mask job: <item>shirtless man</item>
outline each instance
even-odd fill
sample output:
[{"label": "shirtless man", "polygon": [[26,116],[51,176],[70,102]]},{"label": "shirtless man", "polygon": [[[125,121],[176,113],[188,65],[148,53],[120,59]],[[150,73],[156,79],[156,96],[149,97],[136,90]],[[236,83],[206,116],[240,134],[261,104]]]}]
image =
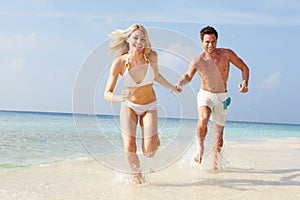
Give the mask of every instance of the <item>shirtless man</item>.
[{"label": "shirtless man", "polygon": [[198,118],[197,131],[197,137],[199,144],[199,150],[194,159],[197,163],[201,163],[204,151],[204,142],[208,129],[207,127],[210,116],[212,120],[212,127],[214,136],[213,161],[213,169],[218,171],[218,157],[221,151],[223,144],[223,133],[227,115],[227,107],[230,103],[230,98],[228,98],[227,89],[227,83],[229,75],[230,63],[231,63],[242,71],[242,82],[239,86],[239,90],[242,94],[248,92],[249,69],[242,59],[237,56],[231,49],[217,48],[218,33],[213,27],[207,26],[200,31],[201,42],[204,50],[192,60],[191,64],[186,72],[182,77],[177,84],[178,89],[190,82],[196,73],[197,71],[201,79],[201,88],[197,95]]}]

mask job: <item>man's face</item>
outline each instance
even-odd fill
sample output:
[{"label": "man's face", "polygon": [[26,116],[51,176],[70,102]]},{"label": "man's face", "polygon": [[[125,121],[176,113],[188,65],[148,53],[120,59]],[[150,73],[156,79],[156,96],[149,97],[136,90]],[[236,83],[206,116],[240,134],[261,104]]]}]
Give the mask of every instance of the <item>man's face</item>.
[{"label": "man's face", "polygon": [[215,52],[217,44],[217,40],[215,35],[213,34],[205,34],[202,41],[202,44],[205,51],[210,54]]}]

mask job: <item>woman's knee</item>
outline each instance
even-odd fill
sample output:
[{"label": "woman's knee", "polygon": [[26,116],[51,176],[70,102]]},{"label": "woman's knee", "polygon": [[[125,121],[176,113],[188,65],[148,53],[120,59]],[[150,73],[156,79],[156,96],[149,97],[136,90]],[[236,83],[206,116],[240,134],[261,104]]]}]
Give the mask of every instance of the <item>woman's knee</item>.
[{"label": "woman's knee", "polygon": [[124,151],[130,153],[136,153],[137,149],[136,143],[134,142],[126,142],[128,143],[124,144]]},{"label": "woman's knee", "polygon": [[149,158],[153,157],[154,156],[156,151],[153,151],[155,150],[145,148],[144,150],[143,148],[143,152],[144,156],[148,157]]},{"label": "woman's knee", "polygon": [[159,142],[155,139],[154,139],[151,141],[146,142],[146,144],[144,143],[142,148],[143,154],[147,157],[153,157],[155,154],[158,148]]}]

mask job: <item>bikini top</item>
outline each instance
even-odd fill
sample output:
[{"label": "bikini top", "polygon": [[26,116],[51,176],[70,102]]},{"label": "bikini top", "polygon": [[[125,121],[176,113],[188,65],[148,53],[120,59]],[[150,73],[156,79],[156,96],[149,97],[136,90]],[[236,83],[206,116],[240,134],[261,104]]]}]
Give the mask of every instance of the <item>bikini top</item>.
[{"label": "bikini top", "polygon": [[146,61],[147,65],[147,69],[144,77],[142,81],[138,83],[136,83],[134,79],[132,77],[129,72],[129,68],[130,64],[128,61],[129,55],[127,58],[126,65],[125,63],[126,68],[124,73],[122,77],[123,82],[124,80],[125,87],[139,87],[143,86],[154,83],[155,73],[153,69],[150,65],[150,63],[149,58],[148,60],[144,54],[144,57]]}]

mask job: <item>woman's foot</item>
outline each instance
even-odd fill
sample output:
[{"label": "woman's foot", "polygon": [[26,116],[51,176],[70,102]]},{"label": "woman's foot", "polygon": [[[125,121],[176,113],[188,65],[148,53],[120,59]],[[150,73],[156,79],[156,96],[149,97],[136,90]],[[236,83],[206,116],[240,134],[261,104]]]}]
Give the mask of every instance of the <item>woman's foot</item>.
[{"label": "woman's foot", "polygon": [[132,182],[134,185],[138,185],[144,183],[145,181],[145,177],[141,174],[143,173],[139,172],[137,173],[133,173],[132,178]]}]

